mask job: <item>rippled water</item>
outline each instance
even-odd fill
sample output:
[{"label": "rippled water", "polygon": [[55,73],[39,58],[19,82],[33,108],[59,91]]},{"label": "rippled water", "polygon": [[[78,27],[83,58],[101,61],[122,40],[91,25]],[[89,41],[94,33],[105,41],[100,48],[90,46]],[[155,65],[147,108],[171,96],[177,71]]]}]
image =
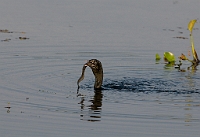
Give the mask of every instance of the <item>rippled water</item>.
[{"label": "rippled water", "polygon": [[[172,51],[177,57],[182,53],[186,54],[190,48],[189,35],[187,28],[188,22],[192,19],[199,18],[199,9],[200,3],[198,0],[192,1],[161,1],[157,0],[149,1],[117,1],[119,0],[101,1],[66,1],[62,0],[54,1],[11,1],[2,2],[0,6],[0,14],[2,18],[0,24],[0,30],[8,29],[10,33],[0,32],[1,39],[0,44],[0,135],[3,136],[29,137],[34,136],[52,137],[57,136],[108,136],[112,137],[117,136],[136,136],[145,137],[149,136],[158,137],[162,136],[186,137],[191,136],[195,137],[199,136],[200,116],[199,117],[200,105],[200,76],[199,65],[196,70],[187,70],[191,63],[183,62],[181,69],[186,71],[180,71],[172,67],[168,67],[162,60],[158,62],[155,61],[155,53],[162,55],[164,51]],[[98,91],[94,91],[93,87],[94,81],[94,76],[89,68],[86,69],[85,78],[80,84],[79,92],[77,95],[77,87],[76,83],[81,74],[82,66],[90,58],[96,58],[101,61],[104,69],[104,81],[103,86],[104,90]],[[193,32],[197,53],[200,53],[199,42],[199,23],[197,23]],[[24,37],[29,38],[22,40],[18,37]],[[183,37],[187,39],[178,38]]]}]

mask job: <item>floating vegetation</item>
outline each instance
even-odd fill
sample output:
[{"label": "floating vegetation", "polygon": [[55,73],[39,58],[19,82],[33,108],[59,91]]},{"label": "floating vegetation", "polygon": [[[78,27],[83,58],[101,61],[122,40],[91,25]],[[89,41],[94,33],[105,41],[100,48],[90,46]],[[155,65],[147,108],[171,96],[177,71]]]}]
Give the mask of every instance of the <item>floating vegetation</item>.
[{"label": "floating vegetation", "polygon": [[160,60],[161,58],[159,54],[157,53],[155,56],[156,60]]},{"label": "floating vegetation", "polygon": [[5,38],[7,39],[1,40],[3,42],[8,42],[12,39]]},{"label": "floating vegetation", "polygon": [[176,30],[168,29],[170,31],[174,31]]},{"label": "floating vegetation", "polygon": [[164,60],[170,63],[171,63],[176,61],[175,58],[174,54],[170,52],[164,52]]},{"label": "floating vegetation", "polygon": [[19,37],[20,40],[26,40],[30,38],[24,37]]},{"label": "floating vegetation", "polygon": [[176,36],[178,37],[174,37],[172,38],[183,39],[189,39],[187,37],[183,37],[179,36],[180,37]]},{"label": "floating vegetation", "polygon": [[[190,32],[190,40],[193,58],[193,60],[188,59],[182,52],[181,56],[177,57],[179,58],[179,64],[175,64],[175,60],[176,62],[174,54],[170,52],[164,52],[164,60],[168,62],[168,64],[173,64],[170,66],[175,66],[175,68],[179,68],[179,70],[181,70],[180,67],[182,64],[181,60],[186,61],[188,61],[192,63],[193,64],[189,67],[187,68],[190,69],[190,67],[195,70],[196,68],[196,67],[200,61],[198,58],[198,56],[194,46],[194,40],[192,35],[192,31],[194,30],[193,28],[197,20],[195,19],[196,20],[191,20],[188,25],[188,29]],[[187,39],[189,38],[183,37],[174,37],[173,38],[183,39]],[[156,60],[159,60],[157,59],[159,55],[157,52],[156,56]],[[188,53],[188,56],[190,56],[190,50]],[[182,29],[182,27],[177,27],[180,29]],[[185,71],[180,71],[183,72]],[[166,30],[165,28],[164,30]],[[170,31],[172,31],[171,29]]]},{"label": "floating vegetation", "polygon": [[13,32],[6,29],[4,30],[0,30],[1,33],[13,33]]},{"label": "floating vegetation", "polygon": [[[0,29],[0,33],[19,33],[24,34],[27,32],[22,32],[18,31],[20,32],[16,31],[10,31],[7,29]],[[11,38],[8,38],[1,40],[1,42],[8,42],[12,39]],[[30,38],[25,37],[19,37],[15,39],[26,40]]]},{"label": "floating vegetation", "polygon": [[3,33],[23,33],[23,34],[27,32],[22,32],[14,31],[10,31],[6,29],[0,29],[0,32]]},{"label": "floating vegetation", "polygon": [[[178,30],[174,29],[165,29],[167,28],[163,29],[164,31],[177,32],[180,34],[183,34],[184,31],[180,31],[182,30],[186,30],[187,29],[182,27],[181,28],[180,26],[176,28],[180,30]],[[190,39],[188,37],[182,36],[175,36],[171,38],[184,39]],[[199,28],[192,28],[192,30],[199,30]],[[190,29],[188,28],[187,28],[188,31]]]},{"label": "floating vegetation", "polygon": [[8,106],[4,108],[7,108],[7,113],[10,113],[10,107],[11,109],[10,104],[10,102],[8,102],[7,105]]}]

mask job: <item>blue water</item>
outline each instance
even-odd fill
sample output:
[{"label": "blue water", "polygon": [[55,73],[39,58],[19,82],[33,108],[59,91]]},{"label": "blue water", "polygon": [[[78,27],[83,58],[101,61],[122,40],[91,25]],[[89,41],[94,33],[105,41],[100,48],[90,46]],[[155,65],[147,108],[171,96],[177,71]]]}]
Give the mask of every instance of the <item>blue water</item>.
[{"label": "blue water", "polygon": [[[83,136],[87,137],[94,136],[113,136],[168,137],[170,136],[177,137],[199,136],[200,116],[199,117],[200,105],[200,87],[199,89],[200,78],[199,65],[195,70],[187,69],[191,64],[185,61],[182,62],[181,71],[172,67],[168,67],[162,59],[159,62],[155,61],[155,54],[158,53],[162,56],[164,51],[170,51],[174,53],[176,58],[182,53],[187,54],[190,49],[189,32],[187,28],[189,20],[199,18],[199,9],[200,3],[198,0],[190,1],[162,1],[158,0],[146,1],[136,1],[128,0],[122,1],[116,0],[104,1],[92,1],[88,0],[82,1],[61,0],[55,1],[25,1],[21,0],[17,1],[11,0],[0,3],[0,14],[2,18],[0,24],[0,30],[8,29],[10,33],[6,33],[0,32],[0,49],[0,135],[7,137],[27,137],[44,136],[42,137]],[[88,60],[94,58],[96,58],[102,62],[104,73],[103,91],[94,91],[93,87],[94,81],[94,77],[90,68],[86,68],[85,78],[80,84],[79,92],[77,95],[77,81],[81,74],[83,64]],[[200,49],[198,45],[200,42],[199,22],[196,22],[193,33],[196,51],[199,53]],[[30,39],[20,40],[18,37],[25,37]],[[181,39],[177,37],[184,37],[187,39]]]}]

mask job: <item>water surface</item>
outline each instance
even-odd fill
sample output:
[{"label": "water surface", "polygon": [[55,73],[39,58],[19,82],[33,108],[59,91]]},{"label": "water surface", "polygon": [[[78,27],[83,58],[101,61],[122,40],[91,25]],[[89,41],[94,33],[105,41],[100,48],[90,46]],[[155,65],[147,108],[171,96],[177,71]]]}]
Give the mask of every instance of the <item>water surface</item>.
[{"label": "water surface", "polygon": [[[177,37],[189,38],[189,32],[187,26],[189,20],[199,18],[199,9],[200,3],[198,0],[190,1],[161,1],[157,0],[149,1],[133,1],[129,0],[121,1],[116,0],[104,1],[92,1],[88,0],[84,1],[66,1],[62,0],[56,1],[49,0],[43,1],[10,1],[3,2],[0,6],[0,14],[2,18],[0,25],[1,30],[7,29],[10,33],[0,33],[1,40],[0,45],[1,49],[0,54],[0,135],[3,136],[29,137],[34,136],[52,137],[57,136],[108,136],[112,137],[116,136],[165,137],[171,136],[178,137],[199,136],[200,116],[199,117],[200,105],[200,91],[199,87],[200,79],[199,65],[196,70],[186,70],[190,63],[184,61],[182,67],[185,71],[184,73],[173,67],[167,67],[162,60],[156,63],[154,55],[158,52],[161,56],[164,51],[172,51],[177,57],[182,53],[187,54],[190,47],[190,43],[189,39],[181,39]],[[76,83],[81,74],[82,66],[85,62],[92,58],[97,58],[102,62],[104,70],[104,90],[98,91],[93,90],[94,78],[91,71],[88,67],[85,73],[85,78],[80,84],[79,94],[77,94],[77,87]],[[199,42],[199,23],[197,23],[193,32],[197,53],[200,53]],[[18,37],[25,37],[30,39],[20,40]]]}]

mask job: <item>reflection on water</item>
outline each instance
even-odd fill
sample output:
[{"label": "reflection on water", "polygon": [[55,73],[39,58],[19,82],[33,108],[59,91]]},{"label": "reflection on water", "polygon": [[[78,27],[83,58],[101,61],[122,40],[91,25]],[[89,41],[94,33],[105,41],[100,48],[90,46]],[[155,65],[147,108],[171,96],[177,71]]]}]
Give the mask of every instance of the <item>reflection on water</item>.
[{"label": "reflection on water", "polygon": [[11,109],[10,104],[10,102],[8,102],[7,107],[4,107],[7,109],[7,113],[10,113],[10,107]]},{"label": "reflection on water", "polygon": [[185,102],[186,102],[184,110],[186,111],[185,116],[185,122],[186,122],[185,126],[190,126],[190,122],[192,122],[193,117],[191,112],[192,108],[191,109],[193,101],[193,100],[189,95],[187,98],[186,96]]},{"label": "reflection on water", "polygon": [[198,123],[200,120],[200,119],[196,118],[195,114],[193,112],[195,108],[196,107],[200,107],[200,104],[196,102],[192,96],[193,95],[188,95],[187,97],[186,95],[185,102],[185,107],[184,105],[185,115],[184,113],[185,117],[185,126],[192,126],[193,122]]},{"label": "reflection on water", "polygon": [[93,104],[87,105],[86,105],[88,102],[86,102],[85,97],[81,97],[81,100],[79,104],[81,104],[81,116],[80,114],[81,120],[82,120],[94,122],[102,120],[101,119],[102,103],[102,101],[103,95],[101,90],[95,90],[94,95],[89,101],[90,102]]}]

